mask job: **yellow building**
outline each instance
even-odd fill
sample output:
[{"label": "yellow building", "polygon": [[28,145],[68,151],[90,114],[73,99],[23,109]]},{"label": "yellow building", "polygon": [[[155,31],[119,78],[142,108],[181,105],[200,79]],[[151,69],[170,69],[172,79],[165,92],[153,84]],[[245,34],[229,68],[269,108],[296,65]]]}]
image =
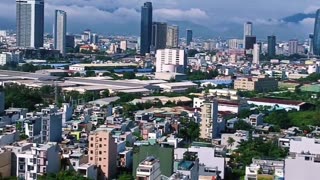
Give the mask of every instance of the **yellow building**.
[{"label": "yellow building", "polygon": [[260,75],[256,77],[243,77],[237,78],[234,82],[234,89],[239,90],[253,91],[262,92],[266,92],[270,91],[275,90],[278,88],[278,82],[275,78],[271,78],[264,75]]}]

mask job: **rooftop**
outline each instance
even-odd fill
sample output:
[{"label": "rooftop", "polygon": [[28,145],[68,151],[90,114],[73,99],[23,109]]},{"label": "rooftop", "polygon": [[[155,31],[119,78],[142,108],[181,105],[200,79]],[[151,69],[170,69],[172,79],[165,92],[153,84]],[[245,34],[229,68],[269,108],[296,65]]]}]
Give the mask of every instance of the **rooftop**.
[{"label": "rooftop", "polygon": [[248,101],[260,102],[271,103],[277,104],[290,105],[295,105],[297,106],[298,105],[300,106],[306,103],[301,101],[288,100],[278,99],[262,98],[252,98]]}]

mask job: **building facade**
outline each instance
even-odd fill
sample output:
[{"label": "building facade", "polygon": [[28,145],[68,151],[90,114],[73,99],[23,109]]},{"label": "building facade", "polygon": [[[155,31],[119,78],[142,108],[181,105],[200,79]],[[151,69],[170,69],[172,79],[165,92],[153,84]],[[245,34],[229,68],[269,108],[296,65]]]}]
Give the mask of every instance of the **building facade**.
[{"label": "building facade", "polygon": [[112,133],[109,132],[105,130],[96,130],[89,135],[89,153],[88,151],[89,159],[89,163],[97,165],[97,167],[99,167],[98,179],[110,179],[114,177],[115,177],[116,173],[117,163],[117,146],[115,142],[115,140],[112,136]]},{"label": "building facade", "polygon": [[193,40],[193,31],[191,29],[187,29],[186,32],[186,43],[188,47]]},{"label": "building facade", "polygon": [[251,63],[258,64],[260,63],[260,44],[254,44],[253,51],[253,62]]},{"label": "building facade", "polygon": [[294,39],[289,41],[289,45],[287,46],[289,46],[288,53],[290,55],[297,54],[298,52],[298,40]]},{"label": "building facade", "polygon": [[167,41],[166,46],[169,48],[177,48],[179,45],[179,26],[173,25],[172,26],[168,26],[167,31]]},{"label": "building facade", "polygon": [[145,160],[140,163],[136,171],[136,179],[139,180],[161,180],[161,174],[160,165],[160,161],[155,158],[156,157],[150,156],[145,159]]},{"label": "building facade", "polygon": [[218,120],[218,104],[216,100],[212,101],[214,102],[204,102],[202,106],[201,107],[201,113],[200,138],[205,139],[213,139],[213,138],[218,136],[217,128]]},{"label": "building facade", "polygon": [[60,113],[54,113],[50,112],[52,113],[47,113],[43,114],[41,121],[41,141],[42,143],[51,142],[61,142],[62,138],[62,114]]},{"label": "building facade", "polygon": [[259,75],[261,76],[253,77],[245,77],[237,78],[234,82],[234,89],[239,90],[255,91],[260,92],[265,92],[275,90],[278,88],[278,81],[274,78],[270,78],[263,75]]},{"label": "building facade", "polygon": [[150,2],[145,2],[141,9],[141,22],[140,47],[140,53],[141,55],[145,55],[146,53],[150,53],[151,40],[152,32],[152,10],[153,12],[152,3]]},{"label": "building facade", "polygon": [[44,0],[16,0],[16,15],[17,37],[17,45],[18,47],[29,48],[36,48],[43,47],[44,24]]},{"label": "building facade", "polygon": [[65,11],[60,10],[56,10],[55,12],[55,16],[54,33],[54,47],[55,49],[60,51],[60,53],[64,56],[66,52],[66,23],[67,15]]},{"label": "building facade", "polygon": [[158,22],[153,22],[152,27],[152,39],[151,44],[153,48],[155,51],[159,49],[165,49],[166,47],[167,29],[167,25],[166,23]]},{"label": "building facade", "polygon": [[246,42],[246,36],[252,36],[253,23],[251,22],[247,22],[245,23],[244,24],[244,29],[243,40],[243,44],[247,43]]},{"label": "building facade", "polygon": [[156,51],[156,72],[171,72],[184,73],[186,65],[186,55],[184,50],[178,49],[161,49]]},{"label": "building facade", "polygon": [[268,56],[270,57],[274,57],[276,54],[276,36],[272,35],[273,36],[268,36],[268,49],[267,53],[268,51]]},{"label": "building facade", "polygon": [[318,55],[320,55],[320,9],[318,9],[316,13],[315,20],[314,30],[313,39],[313,54]]}]

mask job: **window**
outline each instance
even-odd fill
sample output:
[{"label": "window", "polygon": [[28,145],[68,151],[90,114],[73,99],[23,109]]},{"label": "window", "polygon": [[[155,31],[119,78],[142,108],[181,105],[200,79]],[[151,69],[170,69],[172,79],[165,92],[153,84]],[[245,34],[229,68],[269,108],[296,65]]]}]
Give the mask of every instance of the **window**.
[{"label": "window", "polygon": [[100,141],[102,141],[102,138],[100,138]]},{"label": "window", "polygon": [[102,147],[102,144],[99,144],[99,147]]},{"label": "window", "polygon": [[100,159],[99,157],[99,161],[102,161],[101,157]]},{"label": "window", "polygon": [[93,157],[90,157],[90,160],[93,160]]},{"label": "window", "polygon": [[91,149],[90,154],[93,154],[93,151]]},{"label": "window", "polygon": [[102,151],[99,151],[100,156],[102,153]]},{"label": "window", "polygon": [[305,159],[307,161],[311,160],[310,159],[310,157],[306,156]]},{"label": "window", "polygon": [[93,144],[90,144],[91,147],[93,147]]},{"label": "window", "polygon": [[95,138],[91,137],[91,141],[95,140],[93,139]]}]

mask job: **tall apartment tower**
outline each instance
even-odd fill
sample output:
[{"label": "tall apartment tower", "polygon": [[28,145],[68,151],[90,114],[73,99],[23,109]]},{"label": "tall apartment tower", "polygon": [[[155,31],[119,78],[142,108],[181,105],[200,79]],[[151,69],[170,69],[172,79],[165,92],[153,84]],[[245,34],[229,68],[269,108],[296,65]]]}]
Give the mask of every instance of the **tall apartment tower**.
[{"label": "tall apartment tower", "polygon": [[193,39],[193,31],[191,29],[187,29],[186,32],[186,42],[187,46],[189,46]]},{"label": "tall apartment tower", "polygon": [[200,134],[200,138],[205,139],[212,139],[218,137],[219,134],[218,129],[218,105],[217,100],[213,100],[212,102],[204,102],[202,106],[201,107],[201,119]]},{"label": "tall apartment tower", "polygon": [[313,41],[313,54],[316,55],[320,55],[320,9],[318,9],[316,13],[315,22],[314,28]]},{"label": "tall apartment tower", "polygon": [[309,34],[309,47],[308,52],[309,54],[313,54],[314,49],[313,45],[314,47],[313,43],[314,45],[313,38],[314,40],[314,35],[313,34]]},{"label": "tall apartment tower", "polygon": [[42,124],[41,129],[41,142],[44,143],[51,142],[55,142],[60,143],[62,139],[62,113],[50,112],[51,113],[46,113],[42,115],[41,124]]},{"label": "tall apartment tower", "polygon": [[289,43],[289,52],[288,50],[289,55],[297,54],[298,52],[298,40],[294,39],[292,40],[290,40]]},{"label": "tall apartment tower", "polygon": [[65,11],[59,10],[55,10],[55,15],[54,32],[54,47],[55,49],[60,51],[60,53],[64,56],[66,52],[66,31],[67,27],[66,26],[67,14]]},{"label": "tall apartment tower", "polygon": [[243,42],[244,46],[246,43],[246,36],[252,36],[252,32],[253,26],[252,22],[248,22],[244,23],[244,27]]},{"label": "tall apartment tower", "polygon": [[253,53],[253,63],[255,64],[259,64],[260,62],[260,44],[254,44]]},{"label": "tall apartment tower", "polygon": [[156,53],[156,72],[167,72],[184,73],[187,64],[186,60],[187,62],[185,51],[181,49],[158,49]]},{"label": "tall apartment tower", "polygon": [[174,25],[172,26],[168,26],[167,31],[167,42],[166,44],[168,48],[177,48],[179,45],[179,26]]},{"label": "tall apartment tower", "polygon": [[89,150],[88,155],[90,164],[94,164],[100,167],[100,171],[98,175],[100,177],[97,179],[110,179],[114,178],[116,174],[117,162],[117,146],[115,142],[115,140],[110,132],[106,130],[96,130],[89,135]]},{"label": "tall apartment tower", "polygon": [[273,36],[268,36],[268,56],[270,57],[274,57],[276,54],[276,36],[272,35]]},{"label": "tall apartment tower", "polygon": [[17,45],[18,47],[29,48],[36,48],[43,47],[44,24],[44,0],[16,0],[16,17],[17,39]]},{"label": "tall apartment tower", "polygon": [[167,25],[166,23],[158,22],[153,22],[152,27],[152,39],[151,44],[155,51],[159,49],[165,49],[166,47],[167,29]]},{"label": "tall apartment tower", "polygon": [[141,8],[141,19],[140,44],[140,53],[141,55],[145,55],[146,53],[150,53],[151,40],[152,36],[152,10],[153,12],[152,3],[150,2],[146,2]]}]

